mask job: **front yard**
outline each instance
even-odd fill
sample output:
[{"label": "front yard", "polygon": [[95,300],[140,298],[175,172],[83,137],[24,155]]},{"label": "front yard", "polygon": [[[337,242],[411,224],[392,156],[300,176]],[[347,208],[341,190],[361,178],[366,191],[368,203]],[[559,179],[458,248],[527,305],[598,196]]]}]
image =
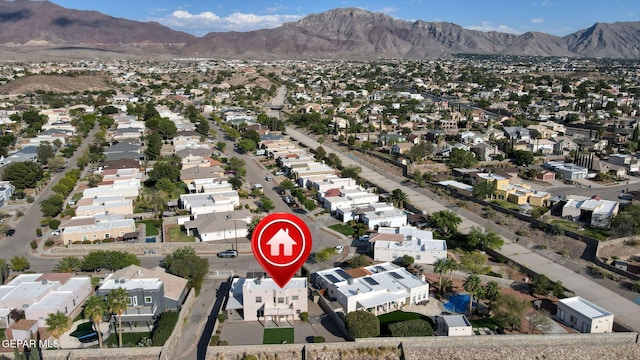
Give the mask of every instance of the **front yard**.
[{"label": "front yard", "polygon": [[263,344],[281,344],[285,343],[292,344],[294,343],[294,328],[265,328],[263,336]]}]

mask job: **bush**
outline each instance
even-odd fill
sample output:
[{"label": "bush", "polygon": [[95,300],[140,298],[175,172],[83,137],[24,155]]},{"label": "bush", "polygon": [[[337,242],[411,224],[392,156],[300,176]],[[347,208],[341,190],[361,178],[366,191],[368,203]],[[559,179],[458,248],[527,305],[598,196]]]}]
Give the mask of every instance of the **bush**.
[{"label": "bush", "polygon": [[215,335],[211,337],[209,344],[211,346],[217,346],[219,341],[220,336]]},{"label": "bush", "polygon": [[36,240],[32,240],[30,243],[30,245],[31,249],[35,249],[33,250],[37,249],[38,245],[38,244]]},{"label": "bush", "polygon": [[378,318],[373,314],[367,311],[360,310],[358,311],[351,312],[346,316],[345,323],[347,331],[350,337],[355,338],[377,337],[380,333],[380,323]]},{"label": "bush", "polygon": [[42,234],[42,229],[40,228],[36,228],[36,235],[39,237],[41,237],[43,233]]},{"label": "bush", "polygon": [[413,319],[389,324],[388,326],[391,336],[396,337],[426,336],[430,336],[433,334],[433,330],[431,324],[425,320],[419,319]]},{"label": "bush", "polygon": [[355,268],[357,268],[371,265],[372,263],[369,257],[368,257],[364,255],[359,255],[354,257],[349,261],[349,263],[350,267]]},{"label": "bush", "polygon": [[324,343],[326,341],[324,337],[322,336],[314,336],[313,339],[313,343]]},{"label": "bush", "polygon": [[163,346],[167,340],[171,335],[174,329],[179,317],[179,312],[175,311],[167,311],[162,313],[156,322],[155,322],[151,337],[154,346]]},{"label": "bush", "polygon": [[49,222],[49,227],[54,230],[58,229],[61,222],[60,220],[56,219],[51,219]]},{"label": "bush", "polygon": [[92,241],[90,240],[84,240],[80,243],[83,244],[92,244]]},{"label": "bush", "polygon": [[72,244],[76,244],[74,245],[80,244],[83,242],[81,241],[73,241]]},{"label": "bush", "polygon": [[50,247],[54,245],[55,244],[54,240],[50,239],[47,239],[45,242],[45,247]]},{"label": "bush", "polygon": [[26,201],[29,203],[31,203],[35,202],[35,198],[33,196],[29,195],[26,197]]},{"label": "bush", "polygon": [[630,285],[630,288],[632,291],[640,293],[640,281],[636,281]]},{"label": "bush", "polygon": [[222,323],[224,323],[227,319],[228,318],[226,314],[227,313],[219,313],[217,317],[219,322]]},{"label": "bush", "polygon": [[309,316],[308,312],[302,312],[299,314],[299,318],[303,321],[307,321]]}]

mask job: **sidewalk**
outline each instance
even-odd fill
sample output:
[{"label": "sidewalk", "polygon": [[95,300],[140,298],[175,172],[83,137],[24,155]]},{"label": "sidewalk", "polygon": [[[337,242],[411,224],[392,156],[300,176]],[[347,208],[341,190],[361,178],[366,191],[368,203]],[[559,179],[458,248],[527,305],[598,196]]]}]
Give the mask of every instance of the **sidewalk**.
[{"label": "sidewalk", "polygon": [[[555,281],[561,281],[566,288],[578,295],[614,313],[617,321],[622,322],[636,330],[640,330],[640,306],[621,295],[606,288],[576,272],[576,268],[567,268],[578,266],[565,259],[557,262],[548,259],[535,252],[512,241],[517,236],[501,228],[499,232],[505,239],[505,244],[499,252],[538,273],[543,274]],[[419,192],[412,188],[399,184],[403,179],[393,176],[389,177],[370,169],[366,163],[352,160],[353,156],[347,156],[340,152],[336,152],[344,166],[360,166],[362,169],[360,177],[369,182],[389,192],[395,189],[400,189],[406,194],[416,208],[426,210],[430,213],[446,209],[457,212],[463,220],[459,230],[464,230],[474,226],[484,226],[462,215],[459,207],[452,205],[445,206],[436,200],[437,196],[421,188]],[[287,133],[310,148],[317,148],[320,144],[294,128],[287,127]],[[491,228],[498,228],[494,224]],[[427,192],[429,197],[422,193]]]}]

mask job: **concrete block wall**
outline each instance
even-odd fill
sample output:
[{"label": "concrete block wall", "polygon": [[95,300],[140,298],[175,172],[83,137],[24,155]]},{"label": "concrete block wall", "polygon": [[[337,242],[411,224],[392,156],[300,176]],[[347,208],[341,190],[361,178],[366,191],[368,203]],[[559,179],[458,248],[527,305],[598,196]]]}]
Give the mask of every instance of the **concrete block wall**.
[{"label": "concrete block wall", "polygon": [[[156,249],[160,255],[170,254],[176,250],[185,247],[193,247],[200,254],[215,254],[221,251],[232,248],[232,244],[228,243],[106,243],[104,244],[82,244],[70,245],[67,247],[54,247],[47,250],[42,254],[46,256],[48,254],[55,256],[83,256],[94,250],[101,250],[124,251],[139,255],[144,255],[144,250],[151,249]],[[250,242],[238,242],[238,251],[241,253],[252,253]]]},{"label": "concrete block wall", "polygon": [[183,328],[186,324],[185,319],[189,317],[196,301],[195,290],[191,289],[182,306],[177,323],[173,332],[162,348],[160,356],[162,358],[171,359],[175,358],[175,352],[176,348],[182,337]]}]

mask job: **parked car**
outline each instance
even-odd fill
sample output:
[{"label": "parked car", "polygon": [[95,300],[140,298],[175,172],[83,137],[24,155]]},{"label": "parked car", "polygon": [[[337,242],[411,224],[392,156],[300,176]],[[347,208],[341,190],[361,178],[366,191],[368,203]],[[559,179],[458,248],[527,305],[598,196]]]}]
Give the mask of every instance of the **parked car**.
[{"label": "parked car", "polygon": [[5,234],[7,235],[5,236],[13,236],[15,234],[16,230],[14,229],[8,229]]},{"label": "parked car", "polygon": [[237,250],[225,250],[216,254],[220,258],[234,258],[238,256],[238,254]]},{"label": "parked car", "polygon": [[268,181],[272,181],[272,177],[270,176],[266,176],[265,180]]},{"label": "parked car", "polygon": [[335,249],[337,253],[337,254],[341,254],[343,252],[344,248],[343,246],[339,245],[335,247]]},{"label": "parked car", "polygon": [[54,230],[51,234],[51,236],[57,236],[61,234],[60,230]]},{"label": "parked car", "polygon": [[370,235],[368,234],[366,234],[361,236],[357,239],[360,241],[368,242],[370,239]]}]

